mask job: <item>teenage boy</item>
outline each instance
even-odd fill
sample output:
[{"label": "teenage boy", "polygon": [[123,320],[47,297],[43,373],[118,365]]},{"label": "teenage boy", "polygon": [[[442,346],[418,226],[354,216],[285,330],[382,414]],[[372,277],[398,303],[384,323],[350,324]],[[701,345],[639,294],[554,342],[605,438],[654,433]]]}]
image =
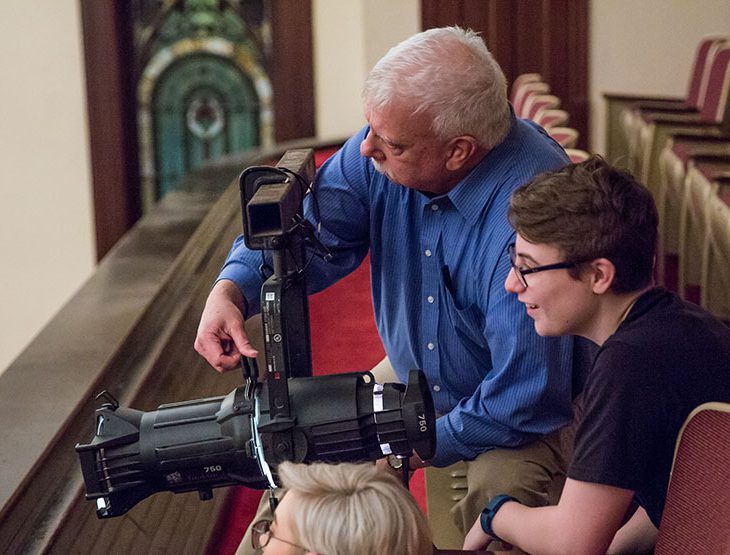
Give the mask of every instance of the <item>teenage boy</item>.
[{"label": "teenage boy", "polygon": [[[588,338],[599,346],[583,392],[583,416],[577,432],[575,450],[558,506],[530,508],[507,496],[493,497],[466,537],[464,549],[478,549],[496,537],[533,554],[548,553],[594,554],[650,551],[661,519],[678,431],[693,408],[707,401],[730,401],[730,330],[705,311],[652,284],[657,232],[657,211],[650,193],[627,173],[613,168],[597,157],[554,173],[544,174],[514,192],[509,209],[510,222],[517,232],[515,244],[508,249],[512,267],[504,286],[523,303],[540,336],[576,335]],[[638,508],[624,525],[625,519],[637,504]]]}]

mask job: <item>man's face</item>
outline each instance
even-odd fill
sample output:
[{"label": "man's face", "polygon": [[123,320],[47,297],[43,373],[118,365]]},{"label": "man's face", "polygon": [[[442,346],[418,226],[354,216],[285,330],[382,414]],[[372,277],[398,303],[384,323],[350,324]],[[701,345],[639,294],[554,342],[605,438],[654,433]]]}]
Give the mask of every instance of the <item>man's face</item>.
[{"label": "man's face", "polygon": [[370,125],[370,130],[360,146],[361,155],[372,159],[376,170],[383,174],[392,181],[403,186],[425,192],[436,194],[446,194],[454,185],[448,181],[453,178],[447,170],[446,165],[449,155],[448,141],[442,141],[434,136],[430,127],[431,119],[423,114],[411,115],[410,110],[402,104],[394,103],[381,109],[373,109],[366,105],[365,115]]},{"label": "man's face", "polygon": [[[524,286],[514,267],[508,275],[505,282],[506,290],[518,295],[518,300],[524,304],[528,315],[533,318],[536,331],[540,336],[579,335],[589,338],[599,309],[596,296],[592,290],[589,276],[582,272],[579,279],[573,278],[565,268],[542,271],[524,275],[528,287]],[[515,244],[515,265],[522,270],[563,262],[564,258],[556,247],[545,244],[533,244],[525,241],[518,233]]]}]

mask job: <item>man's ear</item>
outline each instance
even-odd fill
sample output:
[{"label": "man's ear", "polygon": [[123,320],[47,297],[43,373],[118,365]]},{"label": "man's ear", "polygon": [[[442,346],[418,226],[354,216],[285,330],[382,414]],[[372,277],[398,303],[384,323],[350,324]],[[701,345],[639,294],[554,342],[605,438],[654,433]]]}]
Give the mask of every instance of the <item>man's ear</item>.
[{"label": "man's ear", "polygon": [[593,292],[597,294],[604,294],[609,290],[615,279],[616,269],[613,263],[606,258],[597,258],[590,263],[591,283]]},{"label": "man's ear", "polygon": [[473,137],[469,135],[463,135],[450,140],[447,146],[448,150],[448,156],[446,162],[446,168],[450,171],[457,171],[461,169],[470,162],[475,153],[479,150],[479,146],[477,140]]}]

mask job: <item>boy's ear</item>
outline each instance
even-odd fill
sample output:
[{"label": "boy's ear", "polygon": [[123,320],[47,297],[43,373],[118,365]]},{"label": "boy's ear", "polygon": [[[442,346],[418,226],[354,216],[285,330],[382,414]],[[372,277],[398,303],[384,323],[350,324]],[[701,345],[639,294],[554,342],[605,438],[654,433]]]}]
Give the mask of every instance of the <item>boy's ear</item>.
[{"label": "boy's ear", "polygon": [[590,267],[593,292],[597,294],[605,294],[610,288],[615,279],[616,269],[613,263],[606,258],[597,258],[591,262]]},{"label": "boy's ear", "polygon": [[446,168],[450,171],[458,171],[471,160],[472,156],[476,153],[479,148],[478,143],[474,137],[467,135],[452,138],[449,142],[448,147],[449,149],[446,161]]}]

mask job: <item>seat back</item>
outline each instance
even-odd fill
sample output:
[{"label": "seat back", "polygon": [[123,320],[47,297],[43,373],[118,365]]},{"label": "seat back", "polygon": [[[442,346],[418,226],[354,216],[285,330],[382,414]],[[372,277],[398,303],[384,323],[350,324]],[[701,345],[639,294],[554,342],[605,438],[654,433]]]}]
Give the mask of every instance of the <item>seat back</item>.
[{"label": "seat back", "polygon": [[678,436],[673,467],[654,555],[665,555],[683,553],[730,554],[730,403],[716,403],[701,404],[688,417]]},{"label": "seat back", "polygon": [[549,94],[550,88],[548,84],[543,82],[528,82],[520,85],[518,90],[514,94],[513,106],[515,114],[518,117],[525,118],[525,103],[530,96],[534,94]]},{"label": "seat back", "polygon": [[[704,206],[703,222],[704,226],[700,284],[700,304],[718,318],[726,323],[730,323],[730,170],[726,176],[719,176],[712,179],[713,194],[707,194]],[[699,171],[696,167],[690,172]]]},{"label": "seat back", "polygon": [[723,119],[730,89],[730,43],[723,43],[717,49],[711,64],[707,79],[706,92],[705,90],[704,97],[701,101],[700,119],[706,121],[719,123]]},{"label": "seat back", "polygon": [[571,148],[566,148],[565,150],[571,161],[571,163],[580,163],[585,161],[591,156],[589,152],[581,149]]},{"label": "seat back", "polygon": [[571,149],[576,147],[579,136],[579,132],[573,128],[556,126],[547,129],[548,134],[559,144],[565,149]]},{"label": "seat back", "polygon": [[703,78],[707,73],[706,69],[709,63],[713,59],[716,47],[728,39],[726,37],[710,36],[701,40],[697,48],[690,78],[686,103],[690,106],[700,109],[700,100],[703,94],[703,87],[707,84],[703,82]]},{"label": "seat back", "polygon": [[540,109],[556,109],[560,107],[560,100],[556,95],[542,94],[531,94],[526,100],[524,104],[522,117],[534,121],[537,113]]},{"label": "seat back", "polygon": [[524,73],[517,76],[514,80],[511,87],[511,93],[510,100],[514,105],[517,93],[523,84],[534,82],[543,82],[542,76],[538,73]]},{"label": "seat back", "polygon": [[567,111],[559,109],[549,108],[539,108],[532,119],[533,121],[547,130],[553,127],[560,126],[564,126],[569,120],[569,115]]}]

